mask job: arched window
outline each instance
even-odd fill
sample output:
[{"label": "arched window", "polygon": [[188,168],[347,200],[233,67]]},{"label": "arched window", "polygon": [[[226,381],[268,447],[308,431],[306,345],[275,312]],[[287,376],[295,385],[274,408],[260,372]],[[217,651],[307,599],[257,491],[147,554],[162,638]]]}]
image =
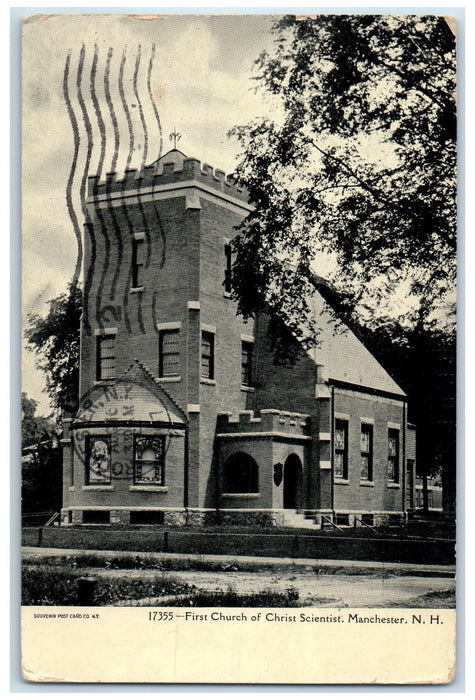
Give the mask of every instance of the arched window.
[{"label": "arched window", "polygon": [[225,462],[223,466],[223,493],[237,494],[238,493],[258,493],[259,489],[258,480],[258,466],[255,460],[249,455],[243,452],[238,452],[229,457]]}]

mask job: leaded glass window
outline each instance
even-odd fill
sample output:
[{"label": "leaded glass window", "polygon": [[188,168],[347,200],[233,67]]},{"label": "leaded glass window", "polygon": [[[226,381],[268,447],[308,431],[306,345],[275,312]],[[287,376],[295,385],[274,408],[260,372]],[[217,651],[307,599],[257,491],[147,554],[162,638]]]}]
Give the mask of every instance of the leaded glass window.
[{"label": "leaded glass window", "polygon": [[95,484],[109,484],[111,480],[111,453],[110,436],[86,436],[86,443],[87,483],[92,485]]},{"label": "leaded glass window", "polygon": [[334,441],[335,445],[334,462],[334,471],[335,477],[346,479],[348,479],[348,422],[344,420],[335,420],[335,430]]},{"label": "leaded glass window", "polygon": [[399,480],[399,430],[395,429],[388,429],[388,480],[397,483]]},{"label": "leaded glass window", "polygon": [[134,443],[134,484],[142,484],[163,485],[164,481],[164,438],[155,436],[136,436]]},{"label": "leaded glass window", "polygon": [[361,424],[361,480],[366,481],[373,481],[373,426],[368,424]]}]

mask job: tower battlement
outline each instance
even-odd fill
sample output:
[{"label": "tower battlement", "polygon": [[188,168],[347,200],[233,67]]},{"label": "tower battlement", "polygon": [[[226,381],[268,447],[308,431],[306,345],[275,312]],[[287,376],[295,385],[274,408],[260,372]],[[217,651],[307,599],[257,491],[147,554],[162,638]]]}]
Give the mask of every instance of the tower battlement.
[{"label": "tower battlement", "polygon": [[107,173],[104,179],[96,175],[88,177],[88,196],[90,200],[100,196],[120,193],[125,195],[129,190],[139,191],[164,185],[193,181],[203,184],[225,194],[232,196],[247,203],[248,199],[247,191],[238,185],[234,176],[192,157],[188,158],[178,151],[171,151],[156,162],[141,169],[127,169],[122,178],[116,173]]},{"label": "tower battlement", "polygon": [[304,435],[308,434],[309,423],[310,415],[283,411],[272,409],[261,409],[259,418],[255,416],[253,411],[242,411],[235,417],[231,414],[226,412],[218,413],[217,420],[217,427],[218,433],[249,433],[265,431],[266,432],[284,432],[297,435]]}]

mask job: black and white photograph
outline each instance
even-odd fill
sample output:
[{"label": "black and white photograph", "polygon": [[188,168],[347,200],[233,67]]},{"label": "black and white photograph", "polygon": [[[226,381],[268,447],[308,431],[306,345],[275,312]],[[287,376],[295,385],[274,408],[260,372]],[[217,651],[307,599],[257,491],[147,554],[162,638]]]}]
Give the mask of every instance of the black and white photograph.
[{"label": "black and white photograph", "polygon": [[[457,126],[457,18],[440,13],[369,14],[365,10],[316,14],[172,14],[165,9],[128,15],[89,13],[27,14],[22,27],[22,207],[21,582],[23,675],[28,681],[250,683],[451,683],[455,676],[456,534]],[[113,614],[130,625],[110,647],[103,641],[113,637]],[[129,642],[138,657],[129,664],[113,651]],[[222,658],[222,663],[200,660],[195,644]],[[334,645],[355,660],[343,666]],[[71,654],[70,639],[84,654]],[[169,669],[162,659],[177,653]],[[53,655],[44,639],[59,645]],[[153,657],[153,643],[165,656]]]}]

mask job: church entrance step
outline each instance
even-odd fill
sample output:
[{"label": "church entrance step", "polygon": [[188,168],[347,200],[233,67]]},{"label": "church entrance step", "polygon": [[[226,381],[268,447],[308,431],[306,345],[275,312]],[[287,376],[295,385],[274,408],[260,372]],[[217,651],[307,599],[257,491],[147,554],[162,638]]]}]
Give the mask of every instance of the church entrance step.
[{"label": "church entrance step", "polygon": [[305,517],[305,515],[294,510],[285,510],[284,517],[284,527],[286,527],[316,529],[317,527],[314,520]]}]

